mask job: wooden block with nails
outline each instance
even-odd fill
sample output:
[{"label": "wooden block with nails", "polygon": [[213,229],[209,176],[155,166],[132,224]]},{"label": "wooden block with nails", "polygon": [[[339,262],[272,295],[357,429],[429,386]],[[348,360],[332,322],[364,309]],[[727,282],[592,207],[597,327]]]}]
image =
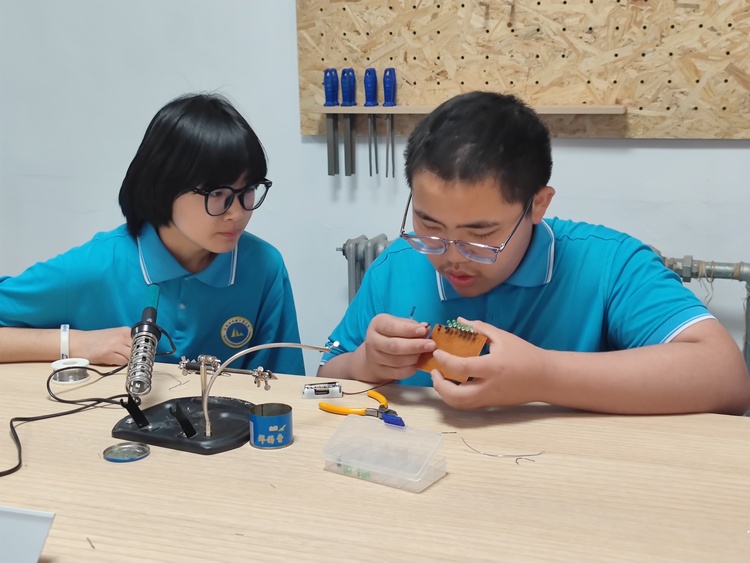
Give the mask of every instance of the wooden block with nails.
[{"label": "wooden block with nails", "polygon": [[[470,326],[454,322],[449,322],[449,326],[438,324],[433,328],[430,338],[436,342],[437,348],[461,357],[478,356],[487,340],[486,336],[474,332]],[[419,358],[416,368],[429,372],[433,369],[438,369],[445,378],[458,382],[466,382],[468,377],[448,370],[437,362],[431,353],[425,353]]]}]

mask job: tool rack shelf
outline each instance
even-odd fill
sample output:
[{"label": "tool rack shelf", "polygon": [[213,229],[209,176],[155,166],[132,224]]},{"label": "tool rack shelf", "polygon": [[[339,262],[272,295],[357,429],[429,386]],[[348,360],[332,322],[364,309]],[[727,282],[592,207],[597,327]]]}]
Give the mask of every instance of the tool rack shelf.
[{"label": "tool rack shelf", "polygon": [[[601,0],[477,0],[454,2],[438,0],[400,1],[356,0],[297,0],[297,38],[301,135],[325,135],[325,113],[317,109],[325,103],[324,72],[327,68],[352,68],[357,70],[395,68],[398,106],[437,105],[461,93],[490,90],[515,95],[532,107],[619,104],[628,109],[620,114],[561,112],[541,116],[555,138],[724,139],[750,139],[750,73],[748,0],[695,1]],[[396,136],[407,136],[422,116],[395,113]],[[364,123],[354,125],[357,132],[365,131]],[[378,120],[393,114],[376,113]],[[364,102],[359,90],[357,102]]]},{"label": "tool rack shelf", "polygon": [[[400,115],[399,119],[412,120],[418,116],[428,114],[438,106],[418,105],[372,106],[318,106],[313,110],[326,117],[328,175],[333,176],[339,174],[338,139],[338,116],[341,115],[344,122],[344,174],[350,177],[355,171],[354,159],[355,139],[357,132],[356,115],[369,117],[368,130],[369,141],[370,175],[372,176],[374,155],[375,171],[378,172],[377,146],[373,147],[373,136],[376,143],[375,119],[379,116],[386,119],[386,176],[395,174],[394,137],[394,115]],[[596,116],[624,116],[627,110],[626,106],[615,104],[611,105],[599,104],[579,104],[577,105],[545,105],[531,106],[538,114],[549,119],[600,119]]]},{"label": "tool rack shelf", "polygon": [[[323,114],[385,115],[422,115],[427,114],[434,110],[437,106],[418,105],[410,106],[403,105],[386,107],[380,106],[320,106],[316,109]],[[549,105],[531,106],[539,115],[625,115],[626,107],[622,105],[592,105],[582,104],[580,105]]]},{"label": "tool rack shelf", "polygon": [[[339,172],[338,143],[338,116],[341,115],[344,121],[344,175],[351,176],[354,172],[354,145],[357,132],[355,123],[357,114],[367,116],[371,119],[368,131],[370,138],[376,134],[374,120],[378,116],[385,117],[387,126],[386,137],[386,178],[391,170],[395,172],[395,158],[393,153],[395,129],[393,123],[394,115],[400,115],[399,119],[413,119],[417,116],[431,113],[437,106],[418,105],[386,106],[342,106],[316,106],[313,110],[326,117],[326,129],[328,160],[328,176],[336,176]],[[586,104],[577,105],[545,105],[531,106],[538,114],[552,119],[565,118],[577,119],[581,116],[597,119],[597,115],[625,115],[627,109],[624,105]],[[375,169],[377,174],[377,148],[370,147],[370,173],[372,177],[372,158],[375,154]]]}]

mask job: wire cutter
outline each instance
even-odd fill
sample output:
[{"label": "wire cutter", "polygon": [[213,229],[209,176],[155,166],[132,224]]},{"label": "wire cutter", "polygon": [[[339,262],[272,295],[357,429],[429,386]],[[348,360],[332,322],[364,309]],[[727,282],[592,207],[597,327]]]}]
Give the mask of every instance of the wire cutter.
[{"label": "wire cutter", "polygon": [[397,426],[405,426],[404,422],[397,414],[395,410],[388,408],[388,402],[384,395],[374,390],[368,390],[367,396],[378,401],[380,405],[378,408],[367,408],[369,407],[354,408],[339,406],[324,402],[319,402],[319,408],[324,411],[334,414],[347,415],[351,414],[365,416],[373,416],[381,419],[385,422]]}]

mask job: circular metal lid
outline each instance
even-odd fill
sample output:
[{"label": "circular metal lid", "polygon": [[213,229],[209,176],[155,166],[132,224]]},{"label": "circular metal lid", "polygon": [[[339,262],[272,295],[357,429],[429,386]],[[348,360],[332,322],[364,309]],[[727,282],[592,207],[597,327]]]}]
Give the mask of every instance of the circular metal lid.
[{"label": "circular metal lid", "polygon": [[112,462],[128,462],[140,460],[148,456],[150,452],[150,448],[147,444],[138,442],[125,442],[110,446],[104,450],[103,455],[105,460]]}]

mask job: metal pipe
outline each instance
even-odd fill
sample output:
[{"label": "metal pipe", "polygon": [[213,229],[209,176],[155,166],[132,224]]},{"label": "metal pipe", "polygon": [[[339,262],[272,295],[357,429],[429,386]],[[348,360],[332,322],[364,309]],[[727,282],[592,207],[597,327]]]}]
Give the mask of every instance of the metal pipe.
[{"label": "metal pipe", "polygon": [[665,258],[656,250],[664,262],[665,266],[680,275],[683,281],[687,282],[693,279],[706,279],[710,281],[717,279],[727,279],[745,282],[746,291],[744,336],[742,349],[744,358],[750,372],[750,263],[739,262],[735,263],[695,260],[691,255],[687,255],[682,258]]},{"label": "metal pipe", "polygon": [[739,262],[735,263],[695,260],[691,255],[687,255],[682,258],[662,258],[666,266],[681,276],[684,281],[689,281],[694,278],[715,279],[731,279],[750,283],[750,263]]}]

